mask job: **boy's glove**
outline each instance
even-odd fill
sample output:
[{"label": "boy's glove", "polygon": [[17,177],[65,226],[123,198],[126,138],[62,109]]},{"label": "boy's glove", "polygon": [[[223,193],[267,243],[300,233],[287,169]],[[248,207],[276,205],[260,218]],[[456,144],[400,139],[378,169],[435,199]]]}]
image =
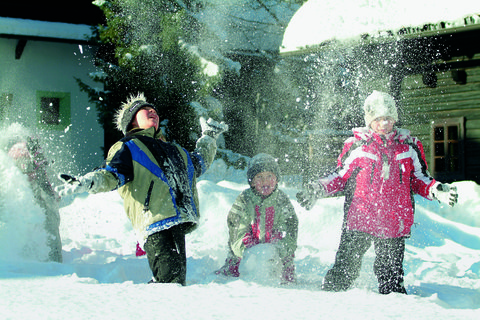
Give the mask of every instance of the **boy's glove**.
[{"label": "boy's glove", "polygon": [[317,199],[319,199],[323,197],[325,193],[322,185],[310,183],[305,186],[305,190],[296,194],[297,200],[300,205],[308,210],[312,209]]},{"label": "boy's glove", "polygon": [[444,184],[437,182],[431,187],[430,192],[431,198],[432,198],[442,203],[448,204],[450,207],[454,207],[454,206],[458,201],[458,196],[457,189],[456,187],[449,184]]},{"label": "boy's glove", "polygon": [[62,197],[78,193],[88,192],[93,194],[97,188],[100,184],[100,180],[98,176],[94,172],[90,172],[83,176],[77,178],[66,174],[60,174],[59,179],[65,183],[59,186],[55,187],[55,191],[57,192],[60,197]]},{"label": "boy's glove", "polygon": [[207,120],[204,119],[206,118],[200,117],[200,123],[203,135],[207,135],[215,139],[216,139],[224,132],[228,131],[228,125],[223,122],[223,121],[219,123],[211,118]]}]

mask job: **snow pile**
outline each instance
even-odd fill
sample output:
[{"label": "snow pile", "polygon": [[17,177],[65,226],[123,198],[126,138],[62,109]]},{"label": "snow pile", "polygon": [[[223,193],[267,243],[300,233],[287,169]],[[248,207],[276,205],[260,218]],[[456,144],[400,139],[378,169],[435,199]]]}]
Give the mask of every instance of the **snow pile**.
[{"label": "snow pile", "polygon": [[270,285],[278,283],[282,270],[281,266],[276,262],[280,259],[274,245],[268,244],[259,244],[249,249],[245,250],[242,262],[238,268],[243,280],[265,285]]},{"label": "snow pile", "polygon": [[[393,294],[386,296],[378,294],[377,283],[372,271],[374,254],[371,248],[365,256],[361,274],[353,289],[342,293],[322,292],[320,288],[325,273],[332,266],[339,241],[344,199],[340,197],[320,200],[311,211],[304,211],[295,200],[296,187],[281,186],[291,199],[299,218],[299,237],[295,260],[298,282],[294,285],[284,286],[268,281],[268,253],[263,246],[251,251],[241,269],[242,275],[239,279],[215,275],[214,271],[223,265],[227,252],[227,233],[226,216],[237,195],[247,187],[245,171],[228,168],[222,160],[217,160],[198,185],[202,217],[200,227],[187,237],[187,286],[147,284],[151,277],[146,257],[135,257],[135,236],[123,209],[122,201],[117,192],[93,195],[81,194],[61,209],[61,229],[64,263],[42,262],[34,256],[13,259],[21,244],[34,243],[39,253],[47,247],[36,239],[41,237],[41,231],[33,228],[34,223],[28,217],[39,213],[33,203],[2,190],[0,260],[0,319],[127,319],[140,316],[147,318],[204,319],[244,319],[254,314],[260,318],[299,319],[337,318],[406,319],[413,315],[430,319],[472,319],[477,316],[480,302],[480,222],[478,218],[480,186],[470,181],[455,183],[460,193],[459,205],[452,209],[416,196],[416,225],[407,244],[405,263],[407,296]],[[16,190],[16,194],[28,193],[28,184],[17,175],[12,163],[2,157],[0,173],[4,185],[10,179],[16,179],[15,187],[9,186],[8,190]],[[18,219],[5,221],[13,212]],[[16,232],[2,233],[7,228]]]}]

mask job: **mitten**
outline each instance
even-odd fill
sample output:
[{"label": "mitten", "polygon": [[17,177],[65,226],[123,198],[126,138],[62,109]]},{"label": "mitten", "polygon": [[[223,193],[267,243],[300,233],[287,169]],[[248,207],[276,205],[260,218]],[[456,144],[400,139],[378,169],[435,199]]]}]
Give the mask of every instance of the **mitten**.
[{"label": "mitten", "polygon": [[437,182],[431,187],[430,192],[430,197],[442,203],[448,204],[450,207],[454,207],[454,206],[458,201],[458,196],[457,189],[456,187],[449,184],[444,184]]},{"label": "mitten", "polygon": [[276,243],[283,239],[285,235],[285,232],[275,231],[271,233],[270,240],[267,242],[275,244]]},{"label": "mitten", "polygon": [[240,276],[239,269],[241,258],[235,257],[233,258],[227,258],[224,266],[215,272],[215,274],[235,277],[239,277]]},{"label": "mitten", "polygon": [[91,193],[95,193],[97,189],[100,185],[101,178],[93,172],[90,172],[83,176],[77,178],[66,174],[60,174],[59,179],[65,183],[59,186],[55,187],[55,191],[57,192],[60,197],[62,197],[78,193],[88,192]]},{"label": "mitten", "polygon": [[146,253],[141,247],[139,243],[137,241],[136,248],[136,256],[138,257],[146,255]]},{"label": "mitten", "polygon": [[258,234],[257,236],[251,233],[252,232],[247,232],[249,233],[246,233],[242,240],[242,241],[246,248],[250,248],[260,243],[260,241],[258,237]]},{"label": "mitten", "polygon": [[224,132],[228,131],[228,125],[223,122],[218,122],[210,118],[209,117],[208,121],[204,119],[206,118],[201,117],[200,118],[200,122],[202,131],[202,135],[207,135],[215,139],[216,139]]},{"label": "mitten", "polygon": [[284,284],[295,283],[296,279],[294,260],[294,254],[293,254],[281,259],[281,261],[283,266],[282,275],[282,284]]},{"label": "mitten", "polygon": [[317,183],[310,183],[305,186],[305,190],[296,194],[297,200],[300,205],[308,210],[312,209],[316,201],[317,200],[323,197],[325,193],[324,190],[323,186]]}]

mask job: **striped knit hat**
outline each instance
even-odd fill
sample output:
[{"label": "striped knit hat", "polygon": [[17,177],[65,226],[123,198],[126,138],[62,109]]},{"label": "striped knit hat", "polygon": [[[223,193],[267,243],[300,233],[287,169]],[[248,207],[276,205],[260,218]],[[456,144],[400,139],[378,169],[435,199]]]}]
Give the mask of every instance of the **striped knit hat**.
[{"label": "striped knit hat", "polygon": [[116,112],[115,116],[116,128],[120,131],[125,135],[131,128],[131,124],[136,114],[141,108],[146,107],[151,107],[156,110],[155,106],[151,105],[152,104],[147,103],[143,93],[140,93],[136,96],[131,96],[126,103],[122,104],[121,108]]}]

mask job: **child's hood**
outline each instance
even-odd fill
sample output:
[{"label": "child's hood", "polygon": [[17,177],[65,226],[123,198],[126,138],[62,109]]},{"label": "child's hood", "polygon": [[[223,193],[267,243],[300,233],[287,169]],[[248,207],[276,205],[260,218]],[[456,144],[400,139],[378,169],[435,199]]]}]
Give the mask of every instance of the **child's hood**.
[{"label": "child's hood", "polygon": [[[368,141],[374,138],[375,138],[376,134],[370,129],[366,127],[360,127],[358,128],[353,128],[352,131],[355,139],[358,140]],[[412,138],[409,130],[401,128],[395,128],[393,132],[392,131],[392,135],[387,137],[393,140],[396,140],[402,143],[408,140],[411,140]]]},{"label": "child's hood", "polygon": [[274,173],[278,182],[280,179],[281,173],[276,159],[272,156],[268,154],[263,153],[259,153],[250,160],[247,172],[247,178],[250,185],[256,174],[269,171]]}]

